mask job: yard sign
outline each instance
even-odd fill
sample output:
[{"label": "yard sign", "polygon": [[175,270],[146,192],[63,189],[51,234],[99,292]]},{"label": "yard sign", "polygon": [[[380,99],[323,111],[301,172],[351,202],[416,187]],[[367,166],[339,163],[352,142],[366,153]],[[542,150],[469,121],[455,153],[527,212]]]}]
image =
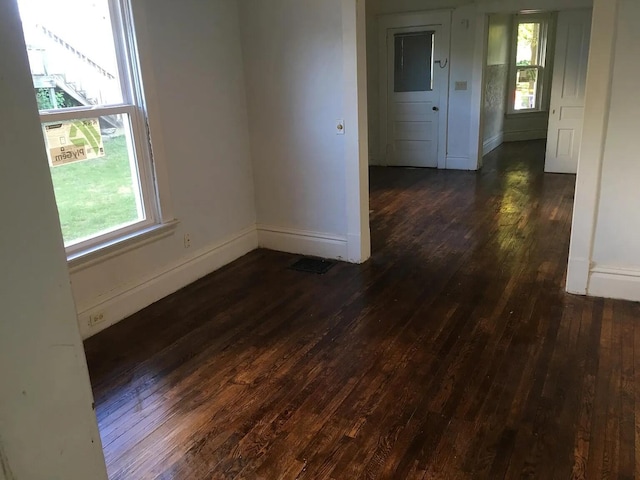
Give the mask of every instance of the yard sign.
[{"label": "yard sign", "polygon": [[98,119],[84,119],[78,120],[65,121],[52,124],[48,124],[44,126],[46,142],[47,143],[49,163],[53,167],[79,161],[98,158],[105,155],[103,142]]}]

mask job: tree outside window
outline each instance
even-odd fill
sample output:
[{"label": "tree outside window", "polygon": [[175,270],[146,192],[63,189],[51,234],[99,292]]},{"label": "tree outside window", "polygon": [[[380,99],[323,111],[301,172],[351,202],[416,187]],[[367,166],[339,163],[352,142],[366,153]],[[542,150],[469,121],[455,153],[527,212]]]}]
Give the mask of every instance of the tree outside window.
[{"label": "tree outside window", "polygon": [[545,74],[546,46],[547,22],[538,18],[532,20],[526,15],[518,15],[515,25],[515,31],[516,35],[513,58],[513,102],[510,109],[513,113],[532,111],[541,110],[544,78]]}]

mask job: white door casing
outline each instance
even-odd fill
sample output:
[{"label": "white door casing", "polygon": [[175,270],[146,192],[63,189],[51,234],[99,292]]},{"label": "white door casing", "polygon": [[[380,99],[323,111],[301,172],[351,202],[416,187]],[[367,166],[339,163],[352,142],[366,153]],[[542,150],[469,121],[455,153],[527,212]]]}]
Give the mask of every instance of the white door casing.
[{"label": "white door casing", "polygon": [[[451,13],[447,11],[382,16],[379,21],[380,31],[379,45],[380,85],[380,157],[385,165],[445,168],[448,108],[450,33]],[[433,48],[431,54],[431,67],[432,79],[430,89],[421,88],[416,91],[406,91],[402,88],[397,88],[395,74],[395,53],[398,38],[418,36],[429,36],[433,34]]]},{"label": "white door casing", "polygon": [[592,16],[591,9],[559,12],[558,20],[554,68],[552,85],[545,172],[575,174],[577,170],[582,134],[584,116],[585,94]]}]

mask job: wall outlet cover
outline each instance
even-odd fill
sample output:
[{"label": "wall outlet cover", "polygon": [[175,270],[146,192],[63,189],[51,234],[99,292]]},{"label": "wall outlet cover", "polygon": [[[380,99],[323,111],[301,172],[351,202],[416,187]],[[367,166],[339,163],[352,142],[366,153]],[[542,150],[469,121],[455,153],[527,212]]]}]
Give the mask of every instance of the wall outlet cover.
[{"label": "wall outlet cover", "polygon": [[91,314],[89,318],[89,322],[90,326],[92,326],[102,322],[106,319],[104,313],[94,313],[96,314]]}]

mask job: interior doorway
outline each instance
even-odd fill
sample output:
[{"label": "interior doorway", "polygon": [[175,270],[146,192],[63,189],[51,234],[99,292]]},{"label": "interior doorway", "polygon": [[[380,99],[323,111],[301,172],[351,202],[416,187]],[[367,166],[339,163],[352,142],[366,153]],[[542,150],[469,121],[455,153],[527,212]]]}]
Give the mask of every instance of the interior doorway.
[{"label": "interior doorway", "polygon": [[446,159],[446,138],[447,132],[450,35],[451,12],[429,12],[384,16],[379,18],[379,81],[380,115],[379,119],[380,145],[379,157],[382,165],[393,166],[445,168]]},{"label": "interior doorway", "polygon": [[486,51],[483,69],[483,103],[480,136],[484,156],[504,142],[522,141],[540,139],[546,140],[545,171],[549,173],[576,173],[580,151],[591,24],[591,8],[556,12],[543,12],[515,14],[492,14],[487,17]]}]

